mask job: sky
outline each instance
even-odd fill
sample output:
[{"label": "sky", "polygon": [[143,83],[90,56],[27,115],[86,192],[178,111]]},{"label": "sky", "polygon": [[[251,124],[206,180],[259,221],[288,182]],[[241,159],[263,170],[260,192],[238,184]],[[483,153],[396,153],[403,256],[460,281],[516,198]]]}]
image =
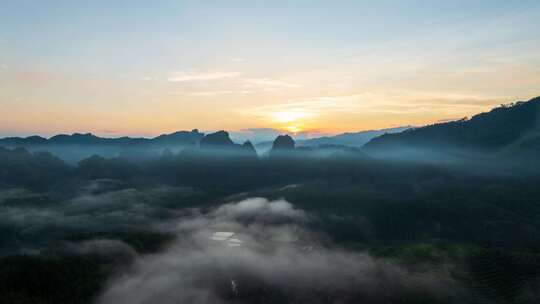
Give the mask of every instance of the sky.
[{"label": "sky", "polygon": [[409,125],[422,125],[470,116],[504,103],[528,99],[540,95],[540,1],[413,0],[407,1],[261,1],[103,0],[83,1],[61,0],[0,0],[0,136],[37,134],[47,136],[59,133],[90,132],[103,136],[149,136],[196,128],[206,131],[225,129],[233,131],[277,129],[295,133],[326,134]]}]

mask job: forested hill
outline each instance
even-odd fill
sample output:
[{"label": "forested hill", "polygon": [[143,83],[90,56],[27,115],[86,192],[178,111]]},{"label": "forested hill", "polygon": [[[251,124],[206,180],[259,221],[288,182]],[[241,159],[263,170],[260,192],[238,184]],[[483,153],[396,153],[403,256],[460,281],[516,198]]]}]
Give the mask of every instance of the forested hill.
[{"label": "forested hill", "polygon": [[525,102],[516,102],[495,108],[488,112],[479,114],[468,119],[436,124],[418,128],[410,129],[400,133],[382,135],[373,139],[364,146],[366,151],[377,152],[399,153],[405,151],[469,151],[484,153],[492,153],[514,151],[526,152],[540,151],[540,96]]},{"label": "forested hill", "polygon": [[152,138],[135,138],[129,137],[109,138],[99,137],[89,133],[83,134],[79,133],[75,133],[71,135],[59,134],[47,139],[39,136],[21,137],[11,137],[0,139],[0,147],[12,148],[23,147],[29,151],[46,151],[51,153],[65,161],[73,164],[78,162],[93,155],[98,155],[104,157],[116,157],[121,154],[125,156],[141,156],[160,153],[166,148],[176,150],[182,147],[187,147],[194,146],[206,135],[195,129],[191,131],[180,131],[169,134],[165,134]]},{"label": "forested hill", "polygon": [[48,139],[39,136],[21,137],[9,137],[0,139],[0,146],[14,147],[23,146],[36,146],[59,145],[83,145],[106,146],[121,146],[141,144],[181,144],[183,145],[194,144],[200,140],[205,134],[200,132],[196,129],[189,131],[180,131],[169,134],[165,134],[152,138],[133,138],[129,137],[109,138],[98,137],[90,133],[83,134],[75,133],[71,135],[63,134],[56,135]]}]

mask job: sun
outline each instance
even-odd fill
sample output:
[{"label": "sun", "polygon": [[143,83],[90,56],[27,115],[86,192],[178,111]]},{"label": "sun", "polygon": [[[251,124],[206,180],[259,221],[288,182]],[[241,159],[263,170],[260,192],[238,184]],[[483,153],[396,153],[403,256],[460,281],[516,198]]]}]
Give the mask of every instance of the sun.
[{"label": "sun", "polygon": [[285,127],[286,130],[292,133],[298,133],[303,131],[301,130],[303,130],[301,126],[293,124],[294,125],[289,125]]},{"label": "sun", "polygon": [[275,112],[272,114],[274,122],[278,123],[280,128],[288,132],[294,133],[298,133],[303,131],[304,129],[303,125],[305,124],[305,119],[311,115],[307,112],[300,109],[295,109],[293,110]]},{"label": "sun", "polygon": [[308,116],[309,116],[307,112],[295,110],[296,111],[283,111],[274,113],[274,118],[277,122],[284,123],[292,123],[302,119]]}]

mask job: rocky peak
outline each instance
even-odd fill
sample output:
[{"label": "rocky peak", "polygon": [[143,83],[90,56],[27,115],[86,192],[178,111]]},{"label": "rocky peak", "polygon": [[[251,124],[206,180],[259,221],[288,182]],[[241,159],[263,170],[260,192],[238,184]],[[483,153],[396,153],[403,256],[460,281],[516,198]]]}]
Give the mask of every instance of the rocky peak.
[{"label": "rocky peak", "polygon": [[229,133],[225,131],[217,131],[219,132],[212,133],[205,136],[201,139],[200,144],[201,147],[215,147],[232,146],[234,145],[233,141],[229,138]]},{"label": "rocky peak", "polygon": [[277,150],[283,151],[288,150],[294,150],[295,146],[295,142],[291,136],[287,135],[280,135],[273,141],[272,151]]}]

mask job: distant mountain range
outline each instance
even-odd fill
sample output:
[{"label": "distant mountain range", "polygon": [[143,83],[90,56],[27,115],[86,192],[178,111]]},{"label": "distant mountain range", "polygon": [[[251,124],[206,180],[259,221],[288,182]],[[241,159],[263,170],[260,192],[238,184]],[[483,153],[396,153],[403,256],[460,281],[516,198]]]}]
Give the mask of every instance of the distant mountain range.
[{"label": "distant mountain range", "polygon": [[19,137],[8,137],[0,139],[0,146],[36,146],[59,145],[88,145],[111,146],[121,146],[147,144],[156,145],[170,144],[177,145],[192,145],[197,143],[205,134],[200,132],[196,129],[189,131],[179,131],[174,133],[161,135],[154,138],[133,138],[129,137],[109,138],[98,137],[90,133],[83,134],[79,133],[75,133],[71,135],[63,134],[56,135],[48,139],[39,136]]},{"label": "distant mountain range", "polygon": [[[191,131],[180,131],[169,134],[165,134],[152,138],[133,138],[129,137],[109,138],[99,137],[89,133],[84,134],[76,133],[70,135],[64,134],[56,135],[47,139],[39,136],[19,137],[9,137],[0,139],[0,146],[7,147],[24,147],[32,151],[41,150],[46,150],[60,157],[69,162],[75,162],[95,154],[107,157],[114,157],[120,155],[140,155],[152,153],[159,153],[165,149],[174,151],[191,146],[204,145],[207,141],[212,142],[209,146],[219,143],[233,145],[228,132],[220,131],[215,133],[205,134],[195,129]],[[360,147],[370,140],[378,135],[403,131],[411,127],[401,127],[388,129],[339,134],[335,136],[315,138],[306,140],[300,140],[296,142],[298,147],[335,146],[343,146]],[[272,147],[273,140],[256,145],[259,153],[267,151]]]},{"label": "distant mountain range", "polygon": [[[340,134],[333,136],[326,136],[307,139],[297,139],[295,142],[297,147],[307,147],[330,146],[342,146],[355,147],[359,148],[363,146],[372,139],[383,134],[401,132],[413,128],[410,126],[406,126],[402,127],[398,127],[376,130],[371,130],[355,132],[349,132]],[[266,141],[256,144],[256,147],[259,152],[263,151],[268,151],[271,147],[273,141]]]},{"label": "distant mountain range", "polygon": [[400,133],[382,135],[373,139],[364,146],[365,150],[372,153],[378,153],[397,156],[420,152],[447,153],[457,153],[473,155],[481,155],[492,154],[509,156],[517,153],[521,155],[527,153],[533,156],[540,151],[540,96],[525,102],[516,102],[495,108],[488,112],[476,115],[471,118],[410,129]]},{"label": "distant mountain range", "polygon": [[[169,134],[165,134],[152,138],[135,138],[129,137],[109,138],[99,137],[89,133],[75,133],[71,135],[61,134],[46,138],[38,136],[20,137],[8,137],[0,139],[0,146],[14,147],[19,146],[40,146],[63,145],[83,145],[116,146],[151,145],[196,145],[206,134],[195,129],[191,131],[180,131]],[[360,147],[367,143],[371,139],[384,134],[400,132],[412,128],[409,126],[404,127],[390,128],[386,129],[362,131],[350,133],[343,133],[338,135],[296,140],[296,146],[307,146],[312,147],[322,145],[339,145],[355,147]],[[271,147],[273,140],[280,134],[277,134],[271,139],[260,144]],[[214,133],[223,135],[218,132]]]},{"label": "distant mountain range", "polygon": [[[518,102],[498,107],[488,112],[476,115],[469,119],[464,119],[415,128],[408,126],[378,130],[363,131],[309,139],[295,140],[296,147],[306,149],[317,148],[348,147],[361,148],[370,155],[404,157],[411,156],[452,155],[457,156],[468,155],[484,156],[488,154],[501,156],[530,155],[537,158],[540,151],[540,96],[525,102]],[[95,154],[107,157],[113,157],[121,155],[153,155],[161,153],[166,149],[175,152],[187,147],[204,146],[210,147],[221,146],[241,147],[232,141],[228,132],[221,131],[206,135],[195,129],[191,131],[180,131],[151,138],[132,138],[128,137],[112,138],[102,138],[89,133],[85,134],[76,133],[71,135],[61,134],[47,139],[39,136],[19,137],[11,137],[0,139],[0,147],[24,147],[31,151],[46,150],[70,162],[75,162]],[[264,153],[272,148],[273,141],[256,144],[259,154]],[[244,148],[248,150],[252,149],[251,143],[245,143]]]},{"label": "distant mountain range", "polygon": [[99,137],[89,133],[83,134],[79,133],[75,133],[71,135],[62,134],[51,137],[47,139],[39,136],[19,137],[9,137],[0,139],[0,147],[6,147],[10,148],[19,147],[23,147],[31,151],[48,151],[70,163],[74,163],[93,155],[99,155],[105,157],[115,157],[121,154],[126,155],[137,155],[139,156],[160,153],[165,149],[169,149],[174,151],[185,147],[197,145],[205,135],[196,129],[189,131],[181,131],[169,134],[165,134],[152,138],[133,138],[129,137],[111,138],[107,138]]},{"label": "distant mountain range", "polygon": [[332,145],[341,145],[355,147],[360,147],[364,145],[374,138],[385,134],[389,134],[398,133],[413,128],[410,126],[402,126],[404,127],[399,127],[376,130],[372,130],[362,131],[350,133],[348,132],[333,136],[327,136],[315,138],[304,140],[297,140],[296,143],[299,146],[309,146]]}]

